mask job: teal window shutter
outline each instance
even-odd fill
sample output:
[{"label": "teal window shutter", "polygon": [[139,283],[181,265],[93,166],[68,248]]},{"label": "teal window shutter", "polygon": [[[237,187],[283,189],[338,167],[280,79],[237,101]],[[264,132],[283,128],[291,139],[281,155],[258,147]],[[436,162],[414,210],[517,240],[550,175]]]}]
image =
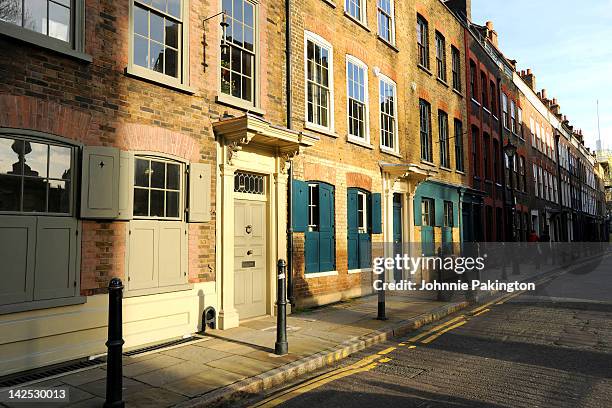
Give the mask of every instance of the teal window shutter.
[{"label": "teal window shutter", "polygon": [[359,252],[358,248],[359,244],[358,221],[358,195],[356,189],[348,189],[347,206],[347,224],[348,229],[347,244],[348,270],[359,268]]},{"label": "teal window shutter", "polygon": [[304,250],[305,254],[305,273],[315,273],[321,271],[320,266],[319,240],[320,234],[318,231],[314,232],[306,231],[305,236],[305,246]]},{"label": "teal window shutter", "polygon": [[382,220],[381,197],[381,193],[375,193],[370,196],[372,197],[371,201],[372,203],[371,208],[372,208],[371,212],[371,216],[372,234],[383,234],[382,225]]},{"label": "teal window shutter", "polygon": [[333,271],[335,268],[335,244],[334,211],[334,190],[332,186],[321,183],[319,185],[319,260],[319,272]]},{"label": "teal window shutter", "polygon": [[292,225],[294,232],[304,232],[307,230],[308,220],[308,184],[303,181],[294,179],[292,187],[293,191],[292,198]]}]

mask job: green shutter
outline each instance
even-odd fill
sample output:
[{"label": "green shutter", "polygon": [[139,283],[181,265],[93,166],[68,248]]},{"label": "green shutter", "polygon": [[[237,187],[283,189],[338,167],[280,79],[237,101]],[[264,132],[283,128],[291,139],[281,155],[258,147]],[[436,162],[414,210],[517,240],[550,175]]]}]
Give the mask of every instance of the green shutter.
[{"label": "green shutter", "polygon": [[358,205],[357,201],[358,199],[357,189],[348,189],[347,206],[347,246],[348,268],[350,270],[359,268],[359,254],[358,250],[359,246],[358,221],[358,213],[357,215]]},{"label": "green shutter", "polygon": [[319,222],[319,272],[331,271],[335,269],[335,245],[334,234],[334,196],[333,187],[327,184],[319,183],[319,213],[320,217]]},{"label": "green shutter", "polygon": [[292,186],[293,193],[292,196],[292,225],[294,232],[304,232],[307,230],[308,222],[308,184],[303,181],[294,179]]},{"label": "green shutter", "polygon": [[120,154],[119,189],[119,212],[118,219],[123,220],[131,220],[133,217],[133,204],[134,168],[134,154],[131,152],[121,151]]},{"label": "green shutter", "polygon": [[382,225],[382,220],[381,197],[381,193],[375,193],[371,195],[371,203],[372,201],[371,210],[371,223],[372,227],[371,230],[373,234],[383,234]]},{"label": "green shutter", "polygon": [[0,257],[2,264],[2,283],[0,287],[0,305],[31,301],[33,297],[36,236],[36,218],[31,216],[2,216],[0,224]]},{"label": "green shutter", "polygon": [[313,232],[305,231],[305,273],[313,273],[320,272],[320,255],[319,232]]}]

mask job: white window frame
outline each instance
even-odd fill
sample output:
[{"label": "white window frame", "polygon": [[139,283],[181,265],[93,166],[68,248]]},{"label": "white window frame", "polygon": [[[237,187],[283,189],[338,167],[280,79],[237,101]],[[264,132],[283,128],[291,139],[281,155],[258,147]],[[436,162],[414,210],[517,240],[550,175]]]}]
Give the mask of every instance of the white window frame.
[{"label": "white window frame", "polygon": [[[320,220],[314,218],[315,212],[315,208],[317,209],[316,211],[320,211],[319,194],[319,183],[308,183],[308,190],[309,193],[308,198],[308,228],[310,232],[317,231],[319,227],[318,222]],[[316,202],[314,199],[315,195],[314,192],[316,192]]]},{"label": "white window frame", "polygon": [[388,40],[381,35],[380,26],[379,14],[383,13],[386,17],[386,12],[382,12],[379,4],[380,0],[377,0],[377,18],[378,32],[378,36],[385,41],[395,46],[395,13],[394,6],[395,0],[389,0],[390,4],[390,9],[391,15],[389,16],[390,20],[390,34],[391,38]]},{"label": "white window frame", "polygon": [[[221,82],[222,78],[221,56],[219,51],[217,62],[217,94],[216,101],[222,104],[233,106],[243,110],[252,111],[261,114],[265,113],[261,108],[261,84],[260,77],[261,59],[260,36],[260,24],[259,20],[260,14],[260,0],[243,0],[252,4],[254,8],[254,47],[253,51],[254,55],[253,82],[253,101],[251,102],[233,96],[222,92]],[[217,46],[221,45],[223,38],[223,30],[219,30]],[[223,0],[218,0],[219,10],[223,10]]]},{"label": "white window frame", "polygon": [[[382,74],[379,74],[379,99],[380,97],[380,89],[382,84],[384,83],[387,85],[392,87],[393,91],[393,118],[394,122],[393,131],[393,148],[383,145],[383,136],[382,123],[380,127],[380,147],[382,151],[394,153],[399,153],[398,126],[398,111],[397,84],[390,78]],[[383,113],[380,107],[380,99],[379,101],[379,116],[382,121]]]},{"label": "white window frame", "polygon": [[[367,64],[355,57],[347,54],[346,57],[346,89],[347,101],[346,112],[348,140],[360,144],[364,144],[370,147],[370,131],[369,108],[369,101],[368,78],[369,73]],[[350,130],[349,98],[349,79],[348,81],[349,64],[355,65],[364,70],[364,100],[363,102],[365,111],[364,114],[365,126],[364,124],[365,134],[363,138],[350,134]]]},{"label": "white window frame", "polygon": [[502,92],[502,120],[504,128],[509,129],[509,125],[508,106],[508,98],[506,94]]},{"label": "white window frame", "polygon": [[[165,85],[173,88],[191,93],[196,92],[189,87],[190,82],[189,57],[190,42],[189,37],[190,27],[190,0],[181,0],[181,33],[182,37],[179,40],[178,48],[180,53],[179,58],[180,69],[179,70],[179,78],[175,78],[153,70],[151,69],[139,66],[134,63],[134,3],[138,2],[148,7],[152,7],[142,0],[129,0],[129,28],[128,32],[129,38],[128,42],[129,46],[128,59],[128,64],[126,68],[127,74]],[[219,64],[219,73],[220,71],[220,62]]]},{"label": "white window frame", "polygon": [[[305,88],[304,93],[305,108],[304,115],[306,127],[321,131],[333,133],[335,128],[334,121],[334,85],[333,56],[333,46],[321,36],[309,31],[304,31],[304,80]],[[326,48],[329,54],[328,83],[329,93],[328,122],[329,126],[325,127],[308,121],[308,91],[307,66],[308,62],[307,57],[307,45],[309,40],[323,48]]]},{"label": "white window frame", "polygon": [[[358,201],[357,212],[358,222],[361,221],[362,226],[358,226],[359,233],[368,233],[368,212],[369,210],[367,205],[368,203],[368,197],[367,193],[358,190],[357,195]],[[360,215],[359,204],[360,202],[362,205],[362,210]]]},{"label": "white window frame", "polygon": [[361,18],[358,18],[350,13],[348,6],[348,2],[353,0],[345,0],[344,1],[344,10],[346,15],[365,26],[367,26],[367,0],[354,0],[355,2],[359,4],[359,7],[361,11]]},{"label": "white window frame", "polygon": [[[177,165],[179,166],[179,188],[178,192],[179,196],[178,211],[178,217],[174,217],[143,215],[138,215],[134,214],[134,209],[132,209],[132,216],[134,220],[178,221],[185,221],[185,207],[187,190],[186,185],[187,181],[185,176],[186,170],[186,163],[172,158],[160,155],[144,154],[136,153],[134,157],[134,170],[136,167],[136,161],[139,159]],[[175,191],[175,190],[164,188],[145,187],[136,186],[135,173],[131,184],[131,194],[134,195],[135,190],[140,189],[151,191],[153,190],[160,191]],[[150,214],[150,207],[151,199],[149,195],[149,212]],[[164,197],[164,202],[166,202],[166,197]]]}]

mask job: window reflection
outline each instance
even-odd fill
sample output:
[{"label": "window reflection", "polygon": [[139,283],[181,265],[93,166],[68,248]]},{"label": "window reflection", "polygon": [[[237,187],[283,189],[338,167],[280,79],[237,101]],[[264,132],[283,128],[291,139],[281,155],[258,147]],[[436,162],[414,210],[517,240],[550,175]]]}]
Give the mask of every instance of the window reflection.
[{"label": "window reflection", "polygon": [[71,187],[72,165],[72,148],[36,142],[24,139],[0,137],[0,211],[48,213],[66,214],[70,213],[72,191]]}]

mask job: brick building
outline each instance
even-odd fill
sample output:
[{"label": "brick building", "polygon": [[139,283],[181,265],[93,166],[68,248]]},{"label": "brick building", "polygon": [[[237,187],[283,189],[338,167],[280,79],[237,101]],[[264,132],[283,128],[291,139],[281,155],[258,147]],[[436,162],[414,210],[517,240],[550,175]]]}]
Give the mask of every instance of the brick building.
[{"label": "brick building", "polygon": [[273,313],[275,262],[285,254],[286,190],[285,159],[316,140],[285,129],[284,76],[284,27],[285,10],[281,6],[241,0],[212,6],[208,1],[127,2],[75,0],[64,6],[48,2],[53,11],[51,18],[34,11],[8,7],[0,18],[0,49],[6,57],[0,65],[0,252],[4,263],[0,296],[0,364],[6,373],[105,352],[106,325],[106,288],[111,277],[120,277],[125,284],[124,333],[127,348],[197,332],[204,307],[216,307],[221,328],[238,325],[239,317]]}]

